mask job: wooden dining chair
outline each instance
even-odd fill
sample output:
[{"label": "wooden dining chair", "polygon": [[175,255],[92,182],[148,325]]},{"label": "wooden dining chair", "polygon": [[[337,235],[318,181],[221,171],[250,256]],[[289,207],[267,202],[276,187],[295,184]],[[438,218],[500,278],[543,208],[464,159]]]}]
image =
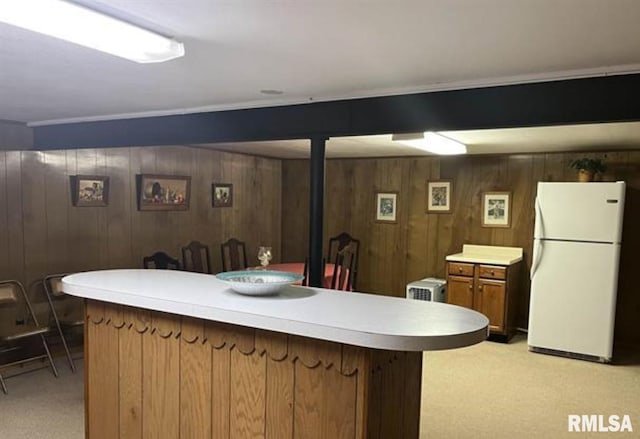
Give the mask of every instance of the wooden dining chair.
[{"label": "wooden dining chair", "polygon": [[210,259],[210,254],[208,246],[198,241],[191,241],[186,247],[182,247],[181,251],[182,253],[182,257],[183,269],[186,271],[202,273],[208,274],[212,274]]},{"label": "wooden dining chair", "polygon": [[230,239],[221,244],[222,267],[222,271],[231,271],[244,269],[248,267],[245,243],[234,238],[230,238]]},{"label": "wooden dining chair", "polygon": [[166,252],[158,251],[151,255],[143,258],[143,267],[146,269],[166,269],[181,270],[180,262],[176,259],[170,256]]},{"label": "wooden dining chair", "polygon": [[62,287],[62,278],[67,274],[52,274],[44,277],[42,281],[49,306],[49,326],[52,331],[57,330],[58,335],[62,344],[71,370],[74,374],[76,370],[68,342],[70,336],[79,333],[75,329],[84,326],[84,316],[83,299],[65,294]]},{"label": "wooden dining chair", "polygon": [[344,263],[346,258],[346,255],[340,258],[340,254],[350,253],[348,264],[350,267],[348,275],[350,279],[349,282],[352,289],[356,289],[357,272],[358,268],[360,241],[354,238],[349,234],[345,232],[343,232],[338,235],[329,239],[329,246],[327,256],[327,261],[339,266],[339,262]]},{"label": "wooden dining chair", "polygon": [[[28,297],[24,288],[20,282],[15,280],[0,281],[0,371],[5,368],[20,365],[40,359],[47,360],[55,376],[59,375],[52,357],[45,336],[49,328],[39,324]],[[31,340],[40,338],[43,350],[33,352]],[[8,393],[4,378],[0,372],[0,386],[5,394]]]},{"label": "wooden dining chair", "polygon": [[330,288],[333,289],[347,291],[351,291],[354,289],[353,282],[354,266],[356,258],[356,255],[348,249],[343,249],[343,251],[337,254],[332,275]]}]

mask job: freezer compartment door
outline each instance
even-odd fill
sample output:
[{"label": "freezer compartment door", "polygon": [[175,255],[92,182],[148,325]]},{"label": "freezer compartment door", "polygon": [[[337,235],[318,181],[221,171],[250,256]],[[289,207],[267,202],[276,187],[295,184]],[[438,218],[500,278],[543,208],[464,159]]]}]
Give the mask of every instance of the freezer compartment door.
[{"label": "freezer compartment door", "polygon": [[624,204],[625,182],[597,183],[555,183],[539,182],[536,201],[535,238],[598,242],[620,242],[621,238]]},{"label": "freezer compartment door", "polygon": [[528,344],[532,346],[611,359],[612,353],[618,271],[619,245],[553,241],[538,241],[537,245],[539,254],[539,264],[532,276],[528,336]]}]

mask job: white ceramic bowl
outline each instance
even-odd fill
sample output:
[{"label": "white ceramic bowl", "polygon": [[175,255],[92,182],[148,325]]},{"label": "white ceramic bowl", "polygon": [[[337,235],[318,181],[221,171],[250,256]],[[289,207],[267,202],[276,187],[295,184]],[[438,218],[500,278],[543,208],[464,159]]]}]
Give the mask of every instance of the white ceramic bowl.
[{"label": "white ceramic bowl", "polygon": [[236,292],[241,294],[258,296],[265,295],[272,295],[278,293],[283,287],[293,284],[302,280],[303,276],[296,273],[265,270],[245,270],[239,271],[224,272],[217,274],[216,278],[225,282]]}]

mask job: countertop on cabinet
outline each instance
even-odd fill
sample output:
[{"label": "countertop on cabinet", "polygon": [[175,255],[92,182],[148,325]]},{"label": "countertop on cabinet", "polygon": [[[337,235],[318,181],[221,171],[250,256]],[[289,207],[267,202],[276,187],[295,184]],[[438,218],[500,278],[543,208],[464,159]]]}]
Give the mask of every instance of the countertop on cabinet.
[{"label": "countertop on cabinet", "polygon": [[463,252],[446,256],[446,260],[452,262],[461,262],[508,266],[521,261],[523,257],[523,249],[518,247],[509,247],[463,244]]}]

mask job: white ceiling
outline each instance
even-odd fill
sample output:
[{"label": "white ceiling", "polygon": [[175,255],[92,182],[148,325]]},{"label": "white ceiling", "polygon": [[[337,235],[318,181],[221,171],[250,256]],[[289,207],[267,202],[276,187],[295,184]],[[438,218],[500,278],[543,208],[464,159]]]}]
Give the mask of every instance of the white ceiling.
[{"label": "white ceiling", "polygon": [[[640,72],[640,0],[407,0],[403,1],[361,0],[81,0],[85,4],[182,40],[187,56],[166,63],[139,64],[0,23],[0,120],[22,121],[34,125],[89,120],[169,114],[302,103],[350,98],[621,73]],[[378,155],[389,155],[389,143],[377,138],[345,139],[332,155],[363,142]],[[473,140],[479,150],[496,145],[495,135],[510,130],[488,131]],[[266,95],[260,90],[282,90],[282,95]],[[277,142],[285,149],[290,142]],[[463,138],[471,133],[457,133]]]},{"label": "white ceiling", "polygon": [[[590,124],[547,127],[450,131],[439,132],[447,137],[457,140],[467,145],[468,154],[535,153],[565,151],[598,151],[632,149],[640,149],[640,122],[635,122],[623,123]],[[428,156],[432,154],[392,141],[390,135],[360,136],[331,138],[326,144],[326,158],[336,158],[389,157],[408,156]],[[291,159],[309,158],[310,144],[308,138],[298,140],[206,144],[193,146],[268,157]]]}]

